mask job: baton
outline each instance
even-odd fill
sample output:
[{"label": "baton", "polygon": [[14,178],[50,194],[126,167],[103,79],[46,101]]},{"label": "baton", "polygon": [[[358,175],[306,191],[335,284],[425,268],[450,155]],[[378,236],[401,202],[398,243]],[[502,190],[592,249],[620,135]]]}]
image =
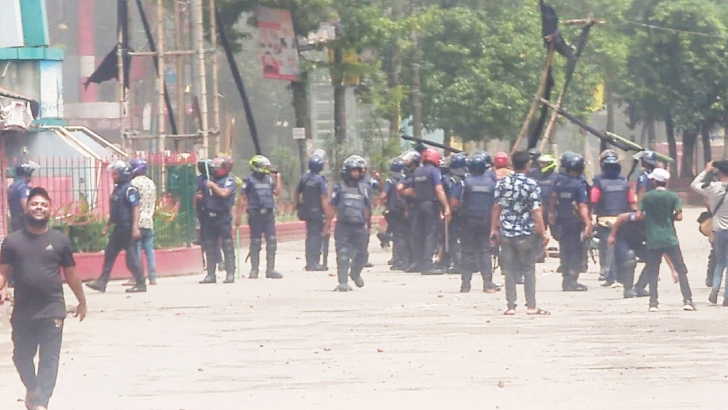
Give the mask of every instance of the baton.
[{"label": "baton", "polygon": [[444,220],[445,224],[445,237],[444,246],[445,252],[448,256],[449,254],[449,223],[447,219]]},{"label": "baton", "polygon": [[236,240],[235,259],[236,265],[237,277],[240,278],[242,277],[242,266],[240,259],[241,259],[240,252],[240,235],[239,226],[235,226],[236,236]]},{"label": "baton", "polygon": [[329,267],[328,266],[328,258],[329,254],[330,240],[331,236],[327,234],[324,238],[324,240],[322,246],[322,252],[323,266]]}]

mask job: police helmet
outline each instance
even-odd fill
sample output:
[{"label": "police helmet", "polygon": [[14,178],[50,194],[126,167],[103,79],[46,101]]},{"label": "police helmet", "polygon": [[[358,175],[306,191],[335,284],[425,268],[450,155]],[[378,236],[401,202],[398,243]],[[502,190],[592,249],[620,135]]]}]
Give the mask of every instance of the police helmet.
[{"label": "police helmet", "polygon": [[148,165],[146,160],[142,158],[135,158],[130,161],[130,166],[132,167],[132,171],[134,176],[142,175],[146,175]]},{"label": "police helmet", "polygon": [[399,174],[404,170],[405,164],[404,160],[403,159],[398,157],[393,159],[392,160],[390,164],[390,172],[394,175]]},{"label": "police helmet", "polygon": [[483,153],[476,153],[470,156],[469,167],[470,172],[477,174],[482,174],[486,171],[488,167],[486,155]]},{"label": "police helmet", "polygon": [[33,161],[27,161],[15,166],[15,172],[16,176],[21,176],[30,177],[34,171],[40,169],[40,165]]},{"label": "police helmet", "polygon": [[211,159],[199,159],[197,163],[197,168],[199,173],[207,178],[209,178],[211,173],[212,167],[213,167]]},{"label": "police helmet", "polygon": [[553,155],[549,154],[545,154],[538,157],[538,162],[540,166],[541,173],[546,173],[550,171],[554,171],[557,167],[558,163],[556,159]]},{"label": "police helmet", "polygon": [[643,166],[657,167],[658,164],[657,159],[657,155],[654,151],[648,150],[644,150],[641,154],[641,161]]},{"label": "police helmet", "polygon": [[441,159],[442,158],[440,153],[437,149],[433,148],[426,148],[422,153],[422,158],[421,158],[423,163],[430,163],[436,166],[438,166]]},{"label": "police helmet", "polygon": [[218,156],[212,160],[212,168],[213,168],[212,172],[215,177],[218,178],[226,176],[231,172],[233,166],[233,162],[230,157],[222,156]]},{"label": "police helmet", "polygon": [[320,172],[322,171],[324,166],[324,162],[323,157],[316,155],[314,155],[309,158],[308,165],[308,169],[312,172]]},{"label": "police helmet", "polygon": [[355,181],[361,178],[362,174],[358,179],[353,179],[350,172],[356,169],[363,171],[363,168],[360,162],[356,159],[351,157],[346,159],[343,166],[341,175],[343,180],[348,181]]},{"label": "police helmet", "polygon": [[405,162],[406,165],[412,165],[419,166],[421,162],[421,157],[420,153],[414,150],[409,150],[402,154],[401,157]]},{"label": "police helmet", "polygon": [[119,177],[118,178],[118,182],[122,183],[129,182],[132,178],[133,174],[131,165],[125,161],[121,160],[116,160],[108,166],[108,170],[113,172],[118,173]]},{"label": "police helmet", "polygon": [[614,150],[610,149],[606,149],[601,153],[599,158],[600,164],[606,159],[610,157],[613,157],[618,158],[618,155]]},{"label": "police helmet", "polygon": [[457,175],[463,175],[468,167],[468,157],[461,152],[450,156],[450,171]]},{"label": "police helmet", "polygon": [[562,163],[564,167],[566,172],[583,172],[584,168],[584,157],[578,154],[572,153],[573,155],[568,156]]},{"label": "police helmet", "polygon": [[262,155],[255,155],[250,159],[249,164],[251,171],[255,173],[269,174],[270,172],[271,164],[270,160],[266,157]]},{"label": "police helmet", "polygon": [[368,163],[366,159],[358,155],[351,155],[344,161],[351,159],[355,161],[360,165],[362,169],[364,169],[368,167]]},{"label": "police helmet", "polygon": [[530,161],[536,163],[541,156],[541,153],[539,149],[536,148],[532,148],[527,151],[529,156]]},{"label": "police helmet", "polygon": [[609,178],[617,178],[621,172],[621,164],[616,156],[606,156],[601,162],[601,167],[603,175]]}]

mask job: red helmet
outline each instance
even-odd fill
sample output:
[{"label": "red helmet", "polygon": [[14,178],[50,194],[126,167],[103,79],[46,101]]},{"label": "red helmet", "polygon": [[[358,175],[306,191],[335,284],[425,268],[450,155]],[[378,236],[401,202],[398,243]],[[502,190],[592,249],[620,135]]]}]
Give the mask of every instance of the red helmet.
[{"label": "red helmet", "polygon": [[504,152],[499,152],[495,154],[494,159],[494,164],[496,168],[504,168],[508,166],[509,159],[508,155]]},{"label": "red helmet", "polygon": [[438,166],[442,157],[440,153],[437,149],[433,148],[427,148],[422,152],[421,157],[422,163],[430,163],[436,166]]}]

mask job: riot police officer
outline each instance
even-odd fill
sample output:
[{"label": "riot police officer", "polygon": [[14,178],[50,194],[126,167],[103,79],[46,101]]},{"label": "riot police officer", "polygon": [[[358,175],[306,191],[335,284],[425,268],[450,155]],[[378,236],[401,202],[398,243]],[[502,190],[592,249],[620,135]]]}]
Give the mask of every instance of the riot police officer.
[{"label": "riot police officer", "polygon": [[582,268],[584,256],[584,241],[591,237],[592,228],[591,219],[589,213],[587,191],[585,186],[581,179],[584,168],[584,159],[581,155],[570,153],[570,155],[562,157],[562,162],[566,175],[560,178],[553,188],[549,218],[552,225],[558,227],[559,234],[561,266],[563,279],[561,288],[565,291],[586,291],[587,287],[577,282]]},{"label": "riot police officer", "polygon": [[[374,196],[376,191],[379,191],[379,181],[369,175],[368,165],[368,161],[364,158],[358,155],[352,155],[346,159],[354,159],[362,168],[361,174],[362,174],[360,181],[366,191],[367,196],[369,200],[369,206],[370,206],[367,223],[367,230],[371,233],[372,221],[372,208]],[[369,268],[374,266],[369,260],[369,253],[368,248],[370,236],[367,236],[366,257],[365,267]]]},{"label": "riot police officer", "polygon": [[305,221],[306,227],[305,253],[306,257],[305,271],[325,271],[329,268],[320,263],[323,240],[322,234],[325,220],[328,193],[326,178],[320,174],[324,166],[324,161],[322,157],[314,155],[309,158],[308,165],[309,172],[301,177],[295,192],[295,203],[300,219]]},{"label": "riot police officer", "polygon": [[233,283],[235,279],[235,247],[232,237],[232,210],[237,190],[237,185],[234,178],[230,175],[233,165],[232,159],[225,157],[215,157],[212,162],[212,167],[210,168],[211,178],[205,181],[200,188],[204,203],[203,219],[204,223],[203,242],[206,253],[207,263],[207,274],[200,284],[216,283],[216,267],[220,262],[219,255],[223,253],[226,275],[225,283]]},{"label": "riot police officer", "polygon": [[637,195],[639,199],[643,198],[645,193],[654,189],[654,184],[649,180],[648,176],[658,165],[656,152],[649,150],[645,150],[638,154],[639,156],[643,170],[638,177],[637,182]]},{"label": "riot police officer", "polygon": [[415,220],[414,224],[416,245],[414,249],[413,261],[406,271],[411,272],[420,272],[424,275],[444,274],[443,270],[438,268],[432,261],[433,256],[437,248],[437,236],[441,212],[447,224],[450,220],[450,208],[442,184],[442,176],[438,168],[441,155],[435,148],[428,148],[422,152],[423,166],[415,170],[409,186],[403,191],[404,195],[413,196],[415,201],[414,216]]},{"label": "riot police officer", "polygon": [[27,161],[15,167],[15,181],[8,187],[7,194],[7,198],[11,219],[11,233],[24,228],[26,219],[25,213],[28,195],[31,188],[30,184],[33,172],[41,167],[33,161]]},{"label": "riot police officer", "polygon": [[402,180],[405,167],[405,163],[403,159],[398,157],[393,159],[390,164],[390,172],[389,176],[386,180],[381,195],[382,199],[386,205],[385,218],[387,222],[387,230],[391,234],[393,245],[393,254],[391,270],[405,270],[409,264],[408,226],[405,214],[405,200],[397,193],[396,185]]},{"label": "riot police officer", "polygon": [[625,241],[618,241],[612,249],[608,249],[607,240],[617,217],[621,214],[635,209],[635,197],[625,177],[621,175],[621,166],[615,152],[608,152],[601,156],[601,166],[602,174],[594,179],[590,197],[596,215],[597,227],[597,235],[600,240],[600,257],[605,271],[606,281],[603,286],[608,287],[613,286],[618,280],[625,285],[625,297],[633,297],[632,289],[634,278],[629,276],[634,274],[634,266],[630,269],[625,266],[626,264],[633,265],[635,258]]},{"label": "riot police officer", "polygon": [[468,159],[466,155],[462,153],[455,153],[450,158],[450,164],[446,174],[444,183],[445,189],[452,215],[450,223],[448,227],[448,234],[446,240],[448,240],[448,248],[449,252],[445,254],[446,260],[445,268],[451,273],[460,273],[462,262],[462,242],[463,216],[460,211],[458,206],[458,202],[460,198],[456,198],[462,191],[464,180],[467,176],[468,168]]},{"label": "riot police officer", "polygon": [[488,160],[485,154],[477,153],[471,156],[469,164],[470,175],[466,176],[463,183],[463,188],[457,194],[456,204],[463,220],[462,240],[463,244],[463,267],[461,271],[461,292],[469,292],[471,288],[471,280],[473,272],[480,272],[483,278],[483,292],[493,293],[501,289],[494,284],[491,257],[490,231],[496,181],[494,172],[488,170]]},{"label": "riot police officer", "polygon": [[351,277],[357,287],[362,288],[364,284],[361,274],[366,262],[366,250],[368,233],[367,222],[369,216],[370,202],[364,185],[361,181],[363,170],[361,163],[355,159],[347,158],[344,163],[341,174],[343,182],[336,185],[332,193],[327,221],[324,230],[330,232],[333,218],[338,215],[334,233],[337,258],[337,267],[338,285],[334,290],[344,292],[353,290],[348,284],[348,277]]},{"label": "riot police officer", "polygon": [[126,290],[127,293],[146,292],[146,284],[139,255],[136,251],[136,242],[142,237],[139,227],[140,207],[140,196],[138,190],[130,183],[133,176],[133,170],[127,162],[121,160],[117,160],[110,164],[108,168],[112,173],[112,178],[115,185],[111,196],[110,215],[103,230],[103,235],[107,235],[110,225],[114,225],[105,250],[104,261],[101,275],[97,280],[85,284],[90,288],[101,292],[105,292],[115,260],[122,249],[126,251],[126,265],[132,274],[136,284]]},{"label": "riot police officer", "polygon": [[[204,238],[206,234],[205,232],[207,219],[205,216],[205,209],[203,192],[207,189],[206,186],[207,181],[212,178],[211,169],[212,171],[212,159],[199,159],[197,165],[197,167],[199,174],[196,179],[196,184],[197,190],[194,199],[194,204],[199,226],[199,230],[197,242],[200,246],[202,254],[202,260],[203,272],[207,272],[207,262]],[[221,251],[218,246],[218,252],[217,259],[221,264],[223,260]]]},{"label": "riot police officer", "polygon": [[407,229],[406,235],[408,248],[409,264],[405,269],[406,272],[415,261],[416,248],[418,244],[416,220],[415,216],[415,208],[416,202],[413,196],[405,195],[406,186],[411,186],[415,170],[420,166],[421,158],[420,153],[414,150],[410,150],[403,153],[401,157],[405,163],[402,179],[397,183],[396,188],[399,195],[404,199],[405,205],[405,210]]},{"label": "riot police officer", "polygon": [[260,155],[255,155],[249,162],[252,173],[244,179],[241,200],[238,205],[238,218],[235,225],[239,225],[243,208],[247,209],[250,232],[250,250],[251,270],[248,278],[254,279],[258,277],[259,271],[259,257],[262,247],[262,237],[265,236],[266,244],[266,278],[279,279],[283,276],[275,270],[275,261],[277,246],[275,226],[275,197],[279,194],[281,187],[281,176],[277,171],[271,169],[271,162],[267,157]]}]

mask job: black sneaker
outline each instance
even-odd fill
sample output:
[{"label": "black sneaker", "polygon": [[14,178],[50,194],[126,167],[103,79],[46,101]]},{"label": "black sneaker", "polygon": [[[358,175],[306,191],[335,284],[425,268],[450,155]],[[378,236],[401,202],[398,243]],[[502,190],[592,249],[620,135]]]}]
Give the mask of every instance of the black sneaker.
[{"label": "black sneaker", "polygon": [[199,282],[201,284],[212,284],[216,283],[216,276],[214,275],[206,275],[204,279]]},{"label": "black sneaker", "polygon": [[709,302],[714,305],[717,304],[718,292],[719,291],[713,290],[712,290],[708,298]]},{"label": "black sneaker", "polygon": [[648,297],[650,292],[643,288],[635,288],[635,291],[636,297]]},{"label": "black sneaker", "polygon": [[460,292],[462,293],[466,293],[470,292],[471,288],[471,284],[469,283],[462,283],[461,285]]},{"label": "black sneaker", "polygon": [[629,299],[637,297],[636,296],[636,294],[634,290],[625,290],[623,294],[623,298],[625,299]]},{"label": "black sneaker", "polygon": [[492,282],[488,282],[484,284],[484,289],[482,290],[486,293],[495,293],[501,290],[501,287]]},{"label": "black sneaker", "polygon": [[276,279],[280,279],[284,277],[278,272],[276,271],[270,271],[266,273],[266,278]]},{"label": "black sneaker", "polygon": [[147,291],[147,289],[146,285],[136,285],[132,287],[126,289],[126,293],[142,293]]},{"label": "black sneaker", "polygon": [[351,278],[354,282],[355,284],[358,288],[362,288],[364,286],[364,282],[361,276],[351,276]]},{"label": "black sneaker", "polygon": [[106,284],[101,283],[101,282],[97,280],[95,281],[85,283],[86,286],[91,289],[98,291],[102,293],[105,293],[106,288]]}]

